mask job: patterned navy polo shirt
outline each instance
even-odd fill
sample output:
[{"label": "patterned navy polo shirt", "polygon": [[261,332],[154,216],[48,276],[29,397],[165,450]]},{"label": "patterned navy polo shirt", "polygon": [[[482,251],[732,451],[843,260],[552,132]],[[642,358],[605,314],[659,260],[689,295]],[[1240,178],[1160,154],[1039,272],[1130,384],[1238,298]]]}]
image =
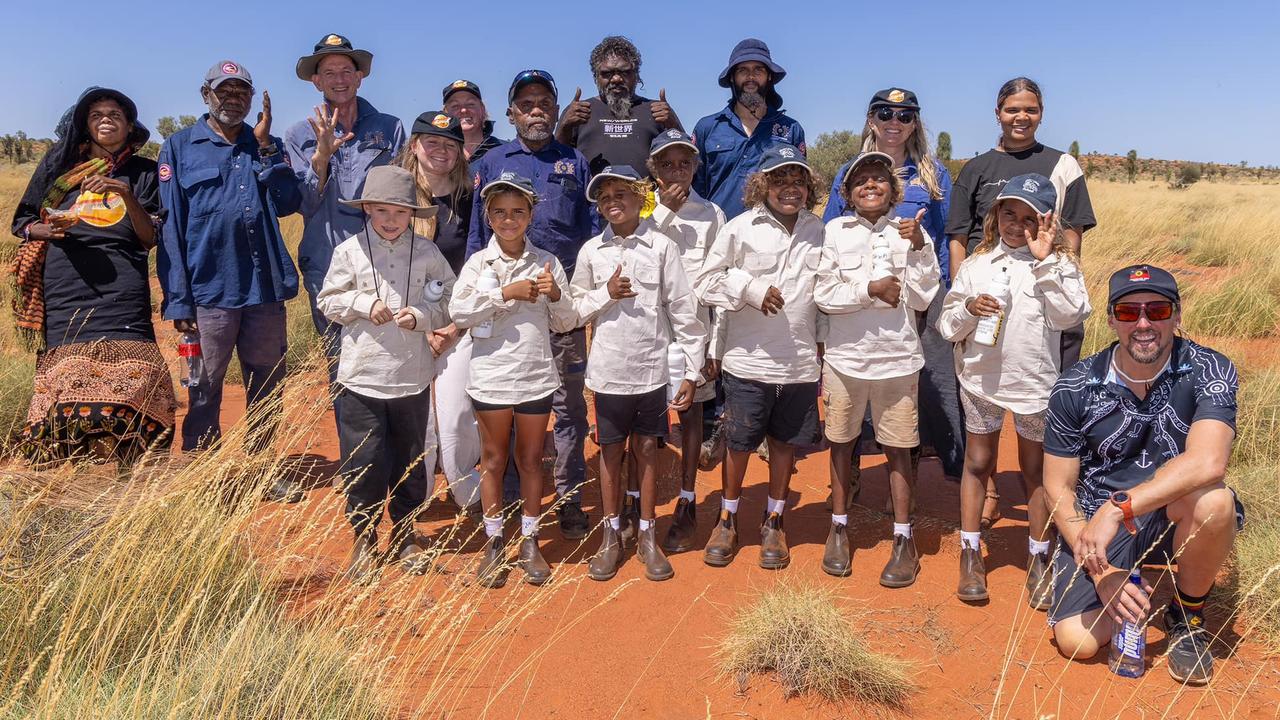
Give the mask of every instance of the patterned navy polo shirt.
[{"label": "patterned navy polo shirt", "polygon": [[1075,494],[1086,517],[1090,517],[1116,490],[1127,490],[1151,478],[1157,467],[1184,451],[1191,423],[1203,419],[1220,420],[1235,429],[1238,381],[1235,365],[1223,355],[1184,338],[1175,338],[1169,368],[1159,376],[1144,400],[1139,400],[1112,372],[1111,361],[1118,344],[1083,360],[1064,373],[1053,388],[1048,409],[1044,449],[1050,455],[1080,459],[1080,475]]}]

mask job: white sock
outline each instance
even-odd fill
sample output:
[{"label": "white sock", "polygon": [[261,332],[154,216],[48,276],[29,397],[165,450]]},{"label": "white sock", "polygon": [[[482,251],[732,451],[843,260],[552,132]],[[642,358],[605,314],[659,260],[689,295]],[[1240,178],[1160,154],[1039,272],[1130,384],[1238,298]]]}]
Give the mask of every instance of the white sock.
[{"label": "white sock", "polygon": [[522,535],[526,537],[536,535],[538,528],[538,524],[539,518],[535,516],[522,515],[521,520],[521,527]]},{"label": "white sock", "polygon": [[636,490],[635,491],[627,490],[626,495],[635,499],[639,501],[640,495],[640,491]]},{"label": "white sock", "polygon": [[848,518],[847,514],[832,514],[832,520],[833,524],[845,525],[846,527],[848,524]]},{"label": "white sock", "polygon": [[772,513],[776,513],[780,515],[785,511],[786,499],[777,500],[770,497],[768,500],[768,512]]},{"label": "white sock", "polygon": [[741,498],[730,500],[722,498],[722,509],[735,514],[738,510],[738,505]]},{"label": "white sock", "polygon": [[492,517],[484,516],[483,521],[486,534],[489,537],[494,537],[501,536],[502,532],[503,519],[502,516]]},{"label": "white sock", "polygon": [[639,521],[639,530],[642,532],[646,531],[652,527],[655,523],[655,520],[648,520],[641,518]]},{"label": "white sock", "polygon": [[1048,554],[1050,546],[1050,541],[1039,541],[1029,538],[1028,545],[1030,555],[1043,554]]},{"label": "white sock", "polygon": [[620,517],[615,515],[609,518],[609,524],[612,529],[616,531],[620,530],[621,524]]},{"label": "white sock", "polygon": [[962,548],[966,547],[981,550],[981,532],[970,532],[960,531]]},{"label": "white sock", "polygon": [[685,499],[691,502],[695,501],[696,497],[694,491],[690,490],[680,490],[680,498]]},{"label": "white sock", "polygon": [[895,536],[900,535],[908,539],[912,538],[912,525],[909,523],[901,523],[893,522],[893,533]]}]

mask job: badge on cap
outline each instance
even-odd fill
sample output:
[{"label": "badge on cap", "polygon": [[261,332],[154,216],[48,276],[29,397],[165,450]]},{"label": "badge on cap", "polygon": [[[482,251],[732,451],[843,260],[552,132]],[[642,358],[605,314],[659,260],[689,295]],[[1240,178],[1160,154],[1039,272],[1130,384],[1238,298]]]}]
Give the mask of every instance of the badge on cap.
[{"label": "badge on cap", "polygon": [[888,95],[888,99],[890,102],[899,103],[905,101],[905,95],[903,91],[898,89],[892,89]]},{"label": "badge on cap", "polygon": [[1149,271],[1144,268],[1138,268],[1130,271],[1129,282],[1141,282],[1150,280],[1151,278]]},{"label": "badge on cap", "polygon": [[781,157],[790,159],[795,157],[795,152],[790,148],[782,148],[779,150],[779,154]]},{"label": "badge on cap", "polygon": [[231,62],[225,62],[221,67],[222,72],[227,75],[234,75],[239,73],[239,68],[235,63]]},{"label": "badge on cap", "polygon": [[674,129],[670,129],[672,130],[668,130],[666,134],[668,138],[675,140],[681,138],[681,131]]},{"label": "badge on cap", "polygon": [[509,171],[505,171],[500,174],[499,179],[501,181],[505,181],[510,182],[515,180],[516,176],[514,172]]},{"label": "badge on cap", "polygon": [[456,89],[464,89],[468,87],[468,82],[465,80],[456,80],[451,84],[451,88]]},{"label": "badge on cap", "polygon": [[432,118],[431,124],[436,127],[442,129],[448,129],[450,122],[450,117],[443,114],[437,114]]},{"label": "badge on cap", "polygon": [[1038,191],[1040,186],[1036,180],[1028,178],[1023,183],[1022,188],[1024,191],[1034,193]]},{"label": "badge on cap", "polygon": [[328,46],[337,46],[342,44],[342,38],[334,34],[330,34],[324,39],[324,44]]},{"label": "badge on cap", "polygon": [[166,163],[164,164],[160,164],[158,168],[158,176],[161,182],[169,181],[172,176],[172,167]]}]

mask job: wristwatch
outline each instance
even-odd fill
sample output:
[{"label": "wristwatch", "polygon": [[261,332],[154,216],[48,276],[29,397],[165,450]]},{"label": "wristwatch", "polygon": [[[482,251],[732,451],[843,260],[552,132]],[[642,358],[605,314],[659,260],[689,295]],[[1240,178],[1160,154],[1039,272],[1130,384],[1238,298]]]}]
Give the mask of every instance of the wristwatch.
[{"label": "wristwatch", "polygon": [[278,146],[273,142],[267,145],[259,146],[260,157],[267,157],[276,155],[279,151]]},{"label": "wristwatch", "polygon": [[1131,535],[1136,535],[1137,531],[1134,515],[1132,509],[1130,495],[1124,491],[1116,491],[1111,494],[1110,499],[1110,503],[1122,512],[1124,526]]}]

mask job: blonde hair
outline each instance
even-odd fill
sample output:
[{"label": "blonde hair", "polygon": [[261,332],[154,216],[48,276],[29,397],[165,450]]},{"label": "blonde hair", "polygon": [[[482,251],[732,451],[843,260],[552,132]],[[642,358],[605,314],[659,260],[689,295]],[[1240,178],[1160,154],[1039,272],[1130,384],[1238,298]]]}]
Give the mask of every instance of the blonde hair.
[{"label": "blonde hair", "polygon": [[[975,256],[992,250],[999,243],[998,211],[1004,202],[1019,202],[1016,200],[1006,199],[995,202],[989,210],[983,221],[983,237],[970,256]],[[1055,213],[1054,222],[1054,231],[1055,235],[1052,247],[1055,253],[1070,260],[1074,264],[1079,265],[1079,260],[1066,241],[1059,218]]]},{"label": "blonde hair", "polygon": [[[433,205],[434,195],[429,184],[420,172],[419,162],[413,148],[427,133],[414,133],[407,141],[393,162],[396,166],[409,170],[414,176],[417,195],[417,204],[424,206]],[[464,197],[473,192],[468,161],[459,144],[459,159],[448,175],[453,184],[450,213],[453,213]],[[414,218],[413,225],[415,234],[435,240],[438,223],[436,216],[429,218]]]},{"label": "blonde hair", "polygon": [[602,190],[608,182],[620,182],[626,185],[631,192],[643,198],[647,198],[654,188],[654,182],[647,178],[642,178],[638,180],[628,180],[621,178],[616,178],[610,177],[601,181],[600,188]]},{"label": "blonde hair", "polygon": [[[756,171],[750,175],[744,189],[743,201],[744,207],[751,208],[766,204],[768,192],[768,172],[762,171]],[[819,194],[822,190],[817,176],[811,169],[805,172],[807,191],[806,209],[812,211],[818,202]],[[770,172],[787,169],[794,166],[787,166]]]},{"label": "blonde hair", "polygon": [[[919,181],[933,200],[940,200],[942,196],[941,181],[937,158],[930,149],[927,132],[922,118],[917,110],[914,128],[905,145],[906,156],[916,164]],[[873,113],[869,112],[864,125],[862,151],[865,152],[877,150],[878,139],[874,124],[872,121]]]}]

